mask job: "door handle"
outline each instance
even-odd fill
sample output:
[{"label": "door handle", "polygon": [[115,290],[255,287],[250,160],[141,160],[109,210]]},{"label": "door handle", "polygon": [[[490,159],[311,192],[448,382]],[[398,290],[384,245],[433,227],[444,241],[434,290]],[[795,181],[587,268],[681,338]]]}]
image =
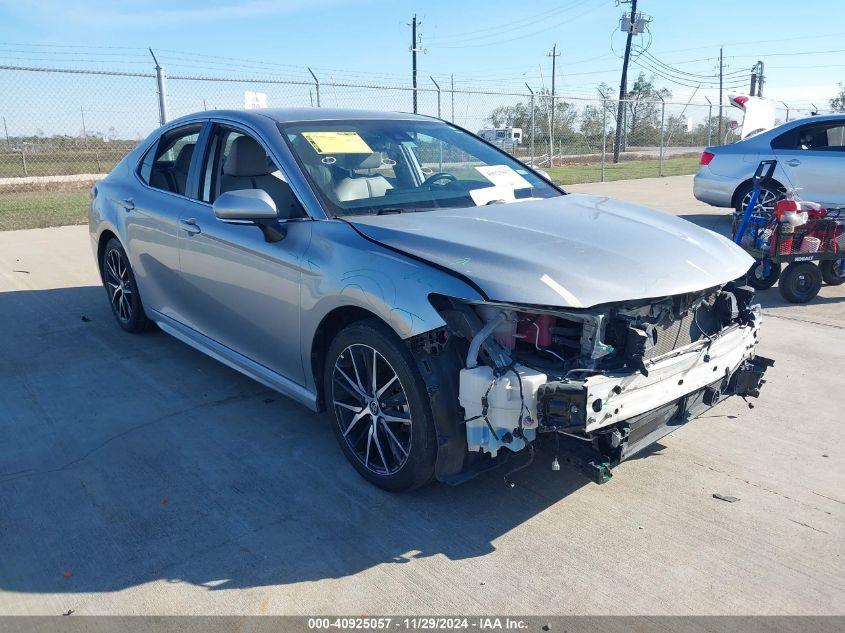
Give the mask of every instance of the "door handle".
[{"label": "door handle", "polygon": [[801,161],[797,159],[791,159],[787,161],[786,160],[786,164],[790,166],[795,167],[801,164]]},{"label": "door handle", "polygon": [[121,205],[127,212],[130,211],[134,210],[135,206],[133,198],[126,198],[121,201]]},{"label": "door handle", "polygon": [[201,232],[200,228],[197,224],[194,218],[184,219],[179,221],[180,227],[189,234],[193,235]]}]

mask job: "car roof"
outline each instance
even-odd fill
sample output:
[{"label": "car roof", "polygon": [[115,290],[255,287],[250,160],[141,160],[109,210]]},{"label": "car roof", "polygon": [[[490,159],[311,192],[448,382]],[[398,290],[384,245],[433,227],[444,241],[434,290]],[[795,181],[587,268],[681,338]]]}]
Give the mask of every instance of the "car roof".
[{"label": "car roof", "polygon": [[813,122],[821,122],[842,120],[845,119],[845,113],[833,113],[835,114],[817,115],[813,115],[790,120],[789,123],[793,124]]},{"label": "car roof", "polygon": [[244,110],[212,110],[198,112],[181,117],[176,121],[187,121],[220,117],[248,122],[268,118],[279,123],[288,123],[306,121],[357,120],[363,119],[378,120],[409,120],[430,121],[435,119],[427,116],[408,113],[387,111],[327,108],[297,107],[299,108],[275,108]]}]

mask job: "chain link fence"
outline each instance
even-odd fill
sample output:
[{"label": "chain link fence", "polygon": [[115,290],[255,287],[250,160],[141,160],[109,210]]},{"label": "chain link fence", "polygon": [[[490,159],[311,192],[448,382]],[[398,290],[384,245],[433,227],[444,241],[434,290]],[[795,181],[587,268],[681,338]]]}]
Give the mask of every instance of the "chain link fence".
[{"label": "chain link fence", "polygon": [[[0,142],[0,230],[49,226],[86,222],[89,189],[96,180],[109,172],[128,151],[165,120],[204,110],[245,108],[246,92],[266,94],[267,107],[328,107],[412,111],[414,94],[410,87],[360,83],[252,78],[215,77],[124,72],[0,66],[0,114],[3,126]],[[730,121],[737,116],[725,105],[719,133],[719,105],[631,100],[622,102],[622,128],[615,160],[617,100],[552,96],[544,91],[457,90],[431,82],[417,88],[417,112],[442,118],[489,139],[518,158],[548,171],[552,178],[562,184],[694,173],[703,147],[737,139]],[[780,122],[806,115],[810,112],[795,110],[777,112]]]}]

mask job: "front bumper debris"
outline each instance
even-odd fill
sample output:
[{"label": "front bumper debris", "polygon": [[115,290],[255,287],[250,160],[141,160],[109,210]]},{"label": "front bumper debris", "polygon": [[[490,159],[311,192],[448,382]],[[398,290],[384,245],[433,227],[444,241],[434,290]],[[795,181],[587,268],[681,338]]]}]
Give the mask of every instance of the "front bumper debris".
[{"label": "front bumper debris", "polygon": [[[745,362],[753,358],[757,339],[757,327],[733,326],[708,341],[704,341],[648,362],[648,372],[609,372],[597,373],[578,381],[549,382],[542,386],[537,396],[537,415],[541,429],[545,428],[586,435],[625,421],[714,384],[721,385],[720,393],[727,393],[730,380]],[[754,376],[742,371],[741,391],[746,395],[753,395]],[[711,389],[706,398],[712,399],[714,394]]]},{"label": "front bumper debris", "polygon": [[[576,439],[570,435],[561,446],[561,452],[566,452],[568,461],[581,467],[587,476],[597,483],[603,483],[612,477],[610,469],[640,452],[690,421],[700,416],[727,396],[756,397],[763,383],[766,370],[774,364],[773,360],[760,356],[744,360],[729,375],[702,386],[673,400],[608,427],[587,437]],[[547,396],[544,403],[549,411],[559,410],[561,404],[549,406],[553,396]],[[547,427],[562,430],[560,426]]]},{"label": "front bumper debris", "polygon": [[608,481],[613,466],[642,450],[730,395],[758,397],[766,370],[773,362],[755,354],[761,320],[760,305],[752,305],[753,289],[732,283],[723,287],[649,302],[618,305],[587,312],[532,310],[502,304],[481,310],[446,300],[443,312],[450,334],[466,360],[459,371],[458,394],[464,434],[468,453],[460,473],[462,479],[529,449],[536,442],[550,437],[571,444],[557,452],[557,457],[581,464],[594,481]]}]

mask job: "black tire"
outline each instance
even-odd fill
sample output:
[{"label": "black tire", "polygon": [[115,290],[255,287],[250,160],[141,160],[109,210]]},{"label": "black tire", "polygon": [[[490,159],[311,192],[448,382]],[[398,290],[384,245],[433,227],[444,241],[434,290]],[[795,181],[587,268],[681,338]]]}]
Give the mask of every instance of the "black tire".
[{"label": "black tire", "polygon": [[[437,442],[430,402],[422,377],[408,348],[388,326],[379,320],[373,319],[351,324],[341,331],[330,344],[325,360],[323,384],[326,406],[332,415],[334,432],[341,448],[349,461],[362,476],[377,487],[393,492],[410,491],[432,481],[437,453]],[[375,398],[376,406],[365,404],[372,393],[381,390],[379,384],[392,380],[392,387]],[[376,364],[376,389],[370,388],[371,362],[366,361],[371,352]],[[344,373],[366,390],[364,394],[344,377]],[[397,418],[409,419],[410,424],[396,422]],[[363,383],[359,377],[363,373]]]},{"label": "black tire", "polygon": [[836,286],[843,284],[845,281],[845,259],[841,259],[839,260],[828,260],[820,262],[819,267],[823,280],[827,285]]},{"label": "black tire", "polygon": [[[767,200],[763,207],[767,211],[773,212],[774,208],[774,202],[780,199],[786,193],[783,189],[772,187],[763,187],[760,196]],[[744,202],[746,198],[754,188],[753,183],[748,182],[739,189],[735,195],[735,204],[734,208],[740,219],[744,211]],[[738,223],[735,227],[737,229]],[[734,222],[738,222],[738,219]]]},{"label": "black tire", "polygon": [[783,270],[779,282],[779,290],[784,299],[792,303],[806,303],[816,297],[822,285],[822,276],[818,267],[810,262],[792,262]]},{"label": "black tire", "polygon": [[[778,280],[781,274],[781,264],[769,261],[768,262],[756,261],[749,270],[747,274],[747,283],[757,290],[765,290],[773,287]],[[764,270],[768,267],[768,273]]]},{"label": "black tire", "polygon": [[144,332],[151,328],[151,323],[145,313],[138,290],[136,281],[126,253],[122,245],[115,237],[106,244],[100,264],[101,277],[112,312],[121,328],[127,332],[134,333]]}]

